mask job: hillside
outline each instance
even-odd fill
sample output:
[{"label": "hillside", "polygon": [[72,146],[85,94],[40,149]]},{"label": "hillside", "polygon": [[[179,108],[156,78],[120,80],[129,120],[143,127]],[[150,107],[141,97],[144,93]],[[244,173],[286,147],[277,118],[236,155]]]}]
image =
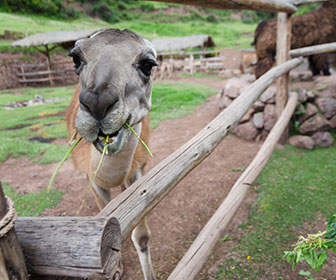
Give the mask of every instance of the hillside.
[{"label": "hillside", "polygon": [[[124,0],[90,0],[86,1],[80,0],[37,0],[33,1],[23,0],[19,1],[4,1],[0,3],[0,52],[6,51],[13,52],[22,51],[8,47],[13,40],[35,33],[62,30],[71,30],[101,28],[127,28],[135,31],[150,40],[156,37],[182,36],[205,33],[213,36],[217,49],[226,47],[233,48],[251,48],[252,37],[257,24],[260,20],[272,17],[270,13],[250,11],[219,10],[199,8],[190,6],[146,1]],[[298,13],[303,13],[318,8],[316,4],[302,6]],[[34,50],[25,50],[25,52],[34,52]]]},{"label": "hillside", "polygon": [[[120,5],[114,10],[115,20],[104,20],[104,16],[92,15],[85,14],[84,5],[76,5],[78,13],[76,17],[70,18],[63,18],[56,15],[39,15],[33,14],[4,12],[7,10],[2,7],[0,9],[0,51],[20,51],[20,49],[14,49],[9,46],[12,41],[19,38],[36,33],[60,30],[70,30],[100,28],[118,28],[122,29],[127,28],[135,31],[150,40],[157,37],[161,37],[184,36],[196,34],[209,34],[213,37],[218,49],[225,47],[242,48],[249,48],[257,22],[250,22],[250,19],[246,20],[240,19],[240,14],[235,16],[234,11],[225,11],[206,9],[201,9],[188,6],[183,6],[153,2],[117,1],[126,4]],[[74,4],[81,4],[74,1],[70,2]]]}]

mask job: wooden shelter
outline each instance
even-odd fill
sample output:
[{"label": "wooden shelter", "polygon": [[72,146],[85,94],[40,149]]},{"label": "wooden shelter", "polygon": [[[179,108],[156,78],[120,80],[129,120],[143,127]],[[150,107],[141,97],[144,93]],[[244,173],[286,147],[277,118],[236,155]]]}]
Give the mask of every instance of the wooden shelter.
[{"label": "wooden shelter", "polygon": [[[92,29],[88,30],[74,30],[50,32],[42,33],[38,33],[13,42],[10,46],[31,47],[36,47],[37,50],[45,55],[47,60],[47,71],[41,71],[29,73],[24,72],[24,67],[21,67],[22,73],[19,73],[19,76],[23,77],[23,82],[38,81],[49,81],[50,85],[54,85],[53,72],[51,69],[51,65],[50,52],[59,46],[68,49],[72,47],[76,41],[83,38],[87,38],[100,29]],[[33,77],[39,75],[48,75],[48,78],[37,79]],[[42,48],[38,47],[42,46]],[[49,46],[52,45],[52,47]]]},{"label": "wooden shelter", "polygon": [[194,35],[182,37],[175,37],[163,38],[153,39],[152,43],[155,49],[158,53],[166,52],[177,51],[195,48],[200,48],[203,50],[209,47],[214,47],[215,45],[214,41],[211,35],[204,34],[200,34],[198,35]]}]

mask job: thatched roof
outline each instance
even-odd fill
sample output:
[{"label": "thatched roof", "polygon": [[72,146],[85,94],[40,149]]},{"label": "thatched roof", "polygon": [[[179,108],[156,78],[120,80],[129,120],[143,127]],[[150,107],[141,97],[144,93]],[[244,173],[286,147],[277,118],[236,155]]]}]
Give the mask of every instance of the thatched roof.
[{"label": "thatched roof", "polygon": [[[35,34],[22,39],[16,41],[11,44],[13,46],[21,46],[25,47],[34,46],[39,46],[56,44],[61,45],[65,47],[72,47],[76,40],[89,37],[99,29],[93,29],[91,30],[81,30],[65,31],[61,31],[42,33]],[[153,40],[152,42],[157,52],[171,51],[182,50],[192,48],[196,48],[211,47],[215,45],[213,40],[210,35],[201,34],[199,35],[195,35],[183,37],[176,37],[157,39]]]},{"label": "thatched roof", "polygon": [[79,30],[65,31],[61,31],[42,33],[35,34],[22,39],[16,41],[11,44],[13,46],[22,46],[26,47],[33,46],[37,46],[54,44],[65,45],[73,45],[76,40],[88,37],[100,29],[92,29],[90,30]]},{"label": "thatched roof", "polygon": [[149,1],[165,2],[181,4],[199,6],[207,8],[220,9],[229,9],[242,10],[240,9],[251,10],[263,11],[272,12],[279,12],[294,13],[297,9],[292,3],[296,1],[303,2],[311,2],[311,0],[233,0],[235,1],[229,0],[206,0],[208,1],[200,0],[151,0]]},{"label": "thatched roof", "polygon": [[214,42],[211,36],[209,35],[203,34],[199,34],[201,35],[194,35],[182,37],[175,37],[155,39],[152,42],[152,43],[154,47],[157,52],[163,52],[183,50],[193,48],[200,48],[211,47],[215,46]]}]

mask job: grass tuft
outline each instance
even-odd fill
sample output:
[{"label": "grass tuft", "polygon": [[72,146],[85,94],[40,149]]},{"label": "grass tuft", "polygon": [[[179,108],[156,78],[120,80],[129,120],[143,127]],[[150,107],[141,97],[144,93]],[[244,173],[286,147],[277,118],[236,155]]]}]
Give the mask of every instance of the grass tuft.
[{"label": "grass tuft", "polygon": [[48,192],[50,191],[52,184],[58,171],[63,164],[67,159],[73,150],[78,144],[82,139],[82,137],[80,137],[70,148],[65,155],[61,161],[58,165],[53,174],[50,180],[47,188]]},{"label": "grass tuft", "polygon": [[52,208],[57,206],[61,199],[63,194],[63,192],[56,190],[51,190],[49,193],[46,189],[42,189],[39,193],[30,193],[24,194],[16,193],[14,189],[4,182],[2,182],[3,190],[4,188],[4,193],[12,199],[14,203],[16,211],[17,211],[19,216],[40,216],[46,208]]}]

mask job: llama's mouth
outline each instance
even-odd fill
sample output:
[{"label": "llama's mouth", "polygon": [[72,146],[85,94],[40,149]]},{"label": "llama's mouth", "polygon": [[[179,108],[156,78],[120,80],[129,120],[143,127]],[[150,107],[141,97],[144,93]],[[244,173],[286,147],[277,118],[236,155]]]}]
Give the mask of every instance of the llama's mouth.
[{"label": "llama's mouth", "polygon": [[124,124],[120,129],[115,132],[111,134],[107,135],[105,134],[100,130],[97,138],[93,143],[95,147],[98,151],[102,153],[105,145],[105,143],[107,136],[108,136],[107,147],[107,155],[111,154],[115,154],[120,152],[122,148],[123,139],[125,134],[124,132],[126,128],[125,128]]}]

